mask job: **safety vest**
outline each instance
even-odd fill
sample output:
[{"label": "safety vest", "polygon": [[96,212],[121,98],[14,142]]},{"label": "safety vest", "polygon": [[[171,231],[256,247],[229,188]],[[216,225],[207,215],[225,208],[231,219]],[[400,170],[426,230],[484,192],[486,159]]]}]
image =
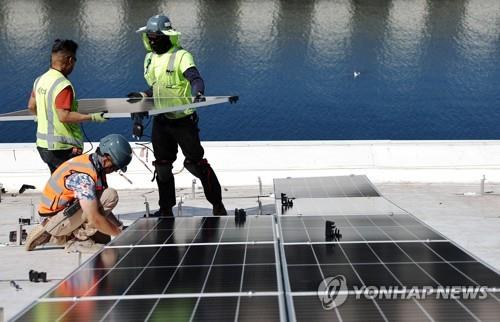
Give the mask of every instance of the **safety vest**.
[{"label": "safety vest", "polygon": [[[144,76],[147,83],[153,90],[154,101],[156,109],[166,108],[174,106],[189,104],[191,103],[191,86],[188,80],[184,77],[183,72],[180,67],[183,56],[187,54],[190,55],[186,50],[178,47],[174,47],[166,53],[159,55],[151,52],[146,55],[144,63]],[[193,113],[196,109],[186,109],[185,111],[166,113],[166,116],[171,119],[176,119],[184,117]]]},{"label": "safety vest", "polygon": [[33,87],[35,94],[38,123],[37,128],[37,146],[51,150],[62,150],[69,149],[73,147],[83,148],[83,134],[79,124],[68,123],[64,123],[60,121],[56,111],[55,102],[57,96],[62,90],[68,86],[72,89],[74,98],[71,107],[71,111],[78,111],[78,106],[74,89],[70,81],[60,72],[54,69],[50,69],[46,73],[36,79]]},{"label": "safety vest", "polygon": [[91,155],[83,154],[67,161],[60,165],[52,175],[46,185],[42,193],[41,202],[39,206],[38,211],[41,216],[51,216],[62,210],[71,204],[75,199],[75,192],[67,188],[65,182],[68,177],[69,176],[75,173],[84,173],[90,175],[96,186],[96,192],[99,193],[103,191],[107,186],[105,176],[101,177],[96,170],[91,160]]}]

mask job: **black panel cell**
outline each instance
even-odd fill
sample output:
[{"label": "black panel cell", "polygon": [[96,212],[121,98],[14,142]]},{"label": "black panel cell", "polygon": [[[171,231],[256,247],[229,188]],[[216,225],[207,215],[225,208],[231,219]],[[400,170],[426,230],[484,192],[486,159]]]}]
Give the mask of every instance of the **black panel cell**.
[{"label": "black panel cell", "polygon": [[311,245],[287,245],[289,246],[284,246],[285,250],[286,261],[288,265],[305,264],[312,264],[316,265],[317,262],[314,256]]},{"label": "black panel cell", "polygon": [[348,259],[352,263],[377,263],[379,262],[377,258],[367,244],[361,243],[356,243],[354,244],[340,244],[340,246],[344,251]]},{"label": "black panel cell", "polygon": [[266,292],[277,291],[277,284],[276,265],[246,265],[244,269],[243,289],[241,290],[244,292]]},{"label": "black panel cell", "polygon": [[391,242],[386,243],[371,243],[370,246],[377,255],[381,260],[381,261],[385,263],[389,263],[394,262],[394,263],[401,262],[412,262],[412,260],[402,252],[400,248],[395,244]]},{"label": "black panel cell", "polygon": [[273,244],[257,244],[253,245],[248,245],[247,249],[246,256],[245,264],[250,264],[275,263],[276,261],[274,246]]},{"label": "black panel cell", "polygon": [[498,300],[494,298],[491,294],[487,294],[486,298],[466,299],[461,299],[461,303],[462,303],[478,318],[482,321],[487,322],[498,322],[500,315],[500,306]]},{"label": "black panel cell", "polygon": [[123,300],[119,301],[115,307],[110,311],[106,317],[105,321],[143,321],[148,315],[157,301],[156,299],[145,299],[143,300]]},{"label": "black panel cell", "polygon": [[47,295],[47,297],[66,297],[83,296],[92,289],[93,296],[97,290],[96,286],[98,282],[108,274],[111,271],[107,269],[91,270],[80,270],[74,274],[70,277],[61,282],[54,290]]},{"label": "black panel cell", "polygon": [[359,275],[361,279],[367,287],[372,286],[383,286],[387,287],[394,286],[401,286],[391,273],[382,265],[377,265],[367,264],[365,265],[354,265],[354,268]]},{"label": "black panel cell", "polygon": [[[116,265],[117,268],[134,268],[134,267],[138,268],[146,266],[148,263],[155,255],[160,249],[160,247],[140,247],[138,248],[126,249],[130,250],[124,258],[119,262]],[[99,256],[104,256],[106,252],[110,252],[107,257],[112,258],[111,252],[118,250],[109,248],[103,251]]]},{"label": "black panel cell", "polygon": [[[174,230],[153,230],[142,236],[141,235],[135,244],[142,245],[148,245],[163,244],[167,242],[172,236],[174,232]],[[122,244],[122,240],[119,241],[121,245],[125,245],[127,244]],[[142,231],[134,231],[138,233]]]},{"label": "black panel cell", "polygon": [[240,297],[240,304],[238,317],[238,321],[242,322],[253,321],[258,320],[264,322],[269,322],[280,321],[279,309],[278,296],[254,296],[252,297]]},{"label": "black panel cell", "polygon": [[[223,233],[223,236],[221,241],[226,243],[229,242],[247,242],[249,233],[248,229],[244,228],[236,228],[234,229],[225,229]],[[271,236],[271,241],[272,239],[272,234]]]},{"label": "black panel cell", "polygon": [[166,230],[166,233],[169,234],[168,238],[165,242],[165,244],[188,244],[194,242],[194,238],[200,235],[201,234],[200,229],[178,229],[173,231],[171,230]]},{"label": "black panel cell", "polygon": [[214,265],[229,264],[243,264],[244,255],[245,253],[245,249],[248,245],[219,245],[215,258]]},{"label": "black panel cell", "polygon": [[36,321],[55,321],[68,309],[73,305],[73,302],[39,302],[32,307],[26,312],[15,321],[29,322]]},{"label": "black panel cell", "polygon": [[[379,228],[375,227],[356,227],[356,230],[358,233],[362,238],[362,240],[371,241],[387,241],[392,239],[383,231]],[[392,228],[394,227],[390,227],[388,228]]]},{"label": "black panel cell", "polygon": [[431,248],[447,261],[475,261],[475,259],[470,256],[460,249],[449,242],[436,242],[432,243],[427,243],[426,245]]},{"label": "black panel cell", "polygon": [[[168,247],[161,247],[159,251],[153,259],[149,264],[149,266],[178,266],[186,252],[189,246],[170,246]],[[145,248],[148,249],[150,248]]]},{"label": "black panel cell", "polygon": [[241,284],[241,277],[243,266],[239,265],[240,266],[213,266],[210,271],[206,286],[205,285],[204,293],[227,292],[239,292]]},{"label": "black panel cell", "polygon": [[430,249],[426,247],[425,243],[398,243],[398,246],[407,254],[412,258],[414,262],[442,262],[443,260]]},{"label": "black panel cell", "polygon": [[169,285],[168,284],[165,294],[185,293],[200,293],[203,285],[205,281],[208,270],[208,267],[202,267],[199,266],[195,267],[179,267],[175,273]]},{"label": "black panel cell", "polygon": [[420,238],[412,233],[412,232],[407,230],[402,227],[380,227],[381,230],[388,236],[390,240],[398,241],[415,240],[420,240],[423,238]]},{"label": "black panel cell", "polygon": [[425,314],[425,312],[418,306],[417,302],[410,299],[402,299],[398,298],[392,299],[382,299],[384,298],[375,300],[384,314],[389,321],[396,321],[415,322],[428,321],[429,319]]},{"label": "black panel cell", "polygon": [[455,267],[465,274],[473,280],[480,286],[494,287],[499,288],[500,286],[500,275],[490,269],[484,265],[480,263],[476,262],[477,263],[453,263],[454,268]]},{"label": "black panel cell", "polygon": [[347,259],[342,251],[340,244],[314,244],[313,247],[315,253],[319,263],[322,264],[331,264],[348,263]]},{"label": "black panel cell", "polygon": [[[347,287],[350,291],[356,288],[360,289],[363,285],[362,281],[360,280],[351,266],[352,265],[321,265],[320,267],[322,271],[325,278],[332,277],[339,275],[343,275],[346,279]],[[315,289],[312,289],[308,291],[317,291],[319,284],[318,282]]]},{"label": "black panel cell", "polygon": [[225,322],[223,321],[231,322],[235,321],[235,317],[238,300],[238,297],[212,297],[208,298],[200,298],[195,314],[192,321],[218,321]]},{"label": "black panel cell", "polygon": [[364,298],[356,299],[355,296],[348,296],[345,302],[336,309],[328,310],[324,309],[321,302],[317,296],[294,296],[293,300],[297,321],[313,321],[317,322],[346,321],[384,321],[383,317],[375,305],[373,301]]},{"label": "black panel cell", "polygon": [[182,265],[210,265],[214,259],[215,252],[218,246],[212,245],[208,246],[191,246],[188,251],[182,262]]},{"label": "black panel cell", "polygon": [[438,287],[438,283],[434,282],[431,277],[425,274],[417,265],[413,264],[385,264],[388,268],[398,279],[402,284],[402,285],[410,288],[413,287],[422,287],[427,286],[434,287]]},{"label": "black panel cell", "polygon": [[[301,242],[301,243],[309,241],[309,238],[305,229],[301,228],[303,229],[283,229],[282,234],[283,232],[283,239],[285,243],[296,242]],[[323,239],[324,237],[324,232],[323,234]]]},{"label": "black panel cell", "polygon": [[451,299],[437,299],[434,297],[429,296],[424,299],[418,300],[418,301],[429,315],[436,321],[448,321],[452,322],[459,321],[474,321],[473,317],[456,301]]},{"label": "black panel cell", "polygon": [[128,255],[132,248],[105,248],[94,257],[80,267],[82,269],[108,269],[113,268],[115,264],[123,259]]},{"label": "black panel cell", "polygon": [[434,231],[424,226],[416,226],[412,227],[406,227],[406,229],[410,231],[413,235],[417,236],[417,239],[422,240],[445,240],[443,237]]},{"label": "black panel cell", "polygon": [[447,263],[435,263],[431,264],[419,264],[419,266],[435,279],[441,286],[475,286],[476,284],[472,281],[466,277]]},{"label": "black panel cell", "polygon": [[144,270],[137,280],[127,292],[126,295],[135,295],[158,294],[163,294],[166,286],[170,281],[176,268],[172,267],[164,268],[156,267],[154,268],[148,268]]},{"label": "black panel cell", "polygon": [[376,225],[376,223],[374,224],[370,218],[369,216],[355,215],[356,216],[351,216],[347,217],[347,219],[350,225],[355,227],[359,227],[366,226],[372,227]]},{"label": "black panel cell", "polygon": [[249,242],[258,241],[273,241],[273,231],[271,226],[267,227],[251,227],[248,236],[248,240]]},{"label": "black panel cell", "polygon": [[149,321],[163,321],[168,322],[189,321],[198,298],[169,298],[167,299],[161,299],[158,303],[149,317]]},{"label": "black panel cell", "polygon": [[[110,242],[109,246],[132,246],[138,244],[140,241],[151,233],[151,231],[145,230],[128,230],[123,232],[116,238]],[[156,244],[160,244],[163,242],[158,242],[160,238],[159,237],[155,239],[153,235],[150,239],[150,241],[153,240]],[[154,244],[154,242],[150,242],[149,244]],[[163,241],[166,239],[164,237]]]}]

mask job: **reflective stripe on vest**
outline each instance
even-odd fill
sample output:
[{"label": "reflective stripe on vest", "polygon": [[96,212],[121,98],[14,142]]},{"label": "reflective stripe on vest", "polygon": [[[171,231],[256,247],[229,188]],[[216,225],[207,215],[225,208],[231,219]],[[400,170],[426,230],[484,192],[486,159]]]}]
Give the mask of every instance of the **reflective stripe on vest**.
[{"label": "reflective stripe on vest", "polygon": [[[46,97],[36,97],[38,111],[45,114],[45,117],[39,118],[38,130],[36,135],[38,145],[42,147],[46,145],[47,149],[52,150],[67,149],[74,146],[79,147],[83,147],[83,137],[79,125],[71,124],[65,124],[59,121],[55,106],[55,97],[60,91],[65,82],[73,89],[70,82],[58,71],[52,69],[35,80],[34,87],[35,95],[39,95],[37,92],[40,84],[40,90],[44,90]],[[71,111],[77,111],[76,103],[73,104]],[[47,86],[49,86],[47,91]]]},{"label": "reflective stripe on vest", "polygon": [[166,71],[167,73],[171,73],[175,72],[174,66],[177,50],[178,52],[178,48],[174,48],[173,52],[171,53],[170,57]]},{"label": "reflective stripe on vest", "polygon": [[[178,47],[174,47],[171,52],[160,55],[152,53],[147,54],[144,63],[144,75],[147,83],[153,90],[155,108],[168,110],[168,107],[183,105],[191,103],[191,87],[190,83],[184,76],[180,70],[180,64],[184,55],[189,53],[185,50]],[[196,109],[186,109],[185,111],[165,113],[166,117],[172,119],[182,118],[193,113]]]}]

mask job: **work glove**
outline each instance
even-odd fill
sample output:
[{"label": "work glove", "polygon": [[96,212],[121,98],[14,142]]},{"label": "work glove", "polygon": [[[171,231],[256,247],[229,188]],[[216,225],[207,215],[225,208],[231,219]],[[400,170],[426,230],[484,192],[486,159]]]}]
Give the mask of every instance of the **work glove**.
[{"label": "work glove", "polygon": [[131,92],[127,94],[127,97],[130,98],[126,101],[129,103],[136,103],[142,100],[142,99],[146,96],[142,94],[144,93],[138,92]]},{"label": "work glove", "polygon": [[91,121],[96,122],[102,123],[103,122],[107,121],[107,120],[104,116],[104,112],[97,112],[99,113],[94,113],[90,114],[91,117]]},{"label": "work glove", "polygon": [[206,100],[205,96],[200,92],[198,92],[196,96],[193,99],[193,103],[205,102]]}]

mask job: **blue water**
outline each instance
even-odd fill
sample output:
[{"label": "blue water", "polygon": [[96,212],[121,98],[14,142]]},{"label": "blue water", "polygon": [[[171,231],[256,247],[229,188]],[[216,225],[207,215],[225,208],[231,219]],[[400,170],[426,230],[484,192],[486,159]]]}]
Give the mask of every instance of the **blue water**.
[{"label": "blue water", "polygon": [[[0,5],[0,87],[2,94],[0,113],[16,110],[26,106],[33,80],[47,69],[51,43],[56,38],[72,38],[80,44],[76,69],[70,76],[80,98],[105,97],[122,97],[131,91],[145,89],[142,70],[144,52],[140,38],[133,30],[143,25],[149,16],[161,12],[169,15],[175,27],[183,33],[182,44],[192,52],[205,81],[208,95],[240,95],[237,105],[223,105],[200,110],[202,140],[441,139],[500,139],[500,0],[336,0],[238,1],[234,0],[164,1],[105,0],[55,1],[1,0]],[[0,142],[34,142],[35,127],[32,122],[0,122]],[[109,120],[106,125],[86,124],[84,129],[92,141],[112,132],[130,135],[130,120]]]}]

